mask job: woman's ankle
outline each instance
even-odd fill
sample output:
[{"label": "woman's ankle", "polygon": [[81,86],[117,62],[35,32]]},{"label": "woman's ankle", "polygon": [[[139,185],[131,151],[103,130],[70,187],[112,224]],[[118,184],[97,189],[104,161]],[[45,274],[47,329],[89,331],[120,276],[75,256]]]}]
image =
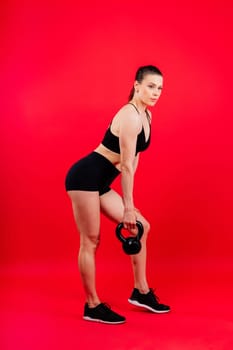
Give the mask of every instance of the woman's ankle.
[{"label": "woman's ankle", "polygon": [[87,298],[86,303],[87,301],[88,306],[91,308],[93,308],[99,305],[101,302],[99,299],[100,298]]},{"label": "woman's ankle", "polygon": [[137,284],[139,283],[135,284],[134,288],[138,289],[141,294],[147,294],[150,290],[148,285],[146,284]]}]

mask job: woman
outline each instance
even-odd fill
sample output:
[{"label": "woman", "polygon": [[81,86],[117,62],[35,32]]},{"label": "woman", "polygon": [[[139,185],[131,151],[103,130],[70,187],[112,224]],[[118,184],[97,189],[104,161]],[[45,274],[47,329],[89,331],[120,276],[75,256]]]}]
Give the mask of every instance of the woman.
[{"label": "woman", "polygon": [[[170,307],[159,303],[158,299],[148,284],[146,276],[146,239],[150,227],[148,222],[134,206],[133,192],[134,176],[138,163],[140,152],[146,150],[150,144],[151,114],[147,109],[148,106],[153,107],[159,98],[162,90],[163,80],[161,72],[155,66],[143,66],[138,69],[133,88],[130,94],[128,103],[122,107],[114,117],[104,136],[102,143],[90,154],[73,165],[66,176],[66,190],[71,200],[74,216],[80,236],[80,247],[78,260],[80,273],[86,296],[86,301],[83,318],[86,320],[117,324],[125,322],[125,318],[111,310],[106,304],[102,303],[97,293],[95,283],[95,255],[100,239],[100,211],[116,223],[123,222],[125,228],[133,235],[137,234],[136,220],[140,221],[145,229],[141,240],[142,248],[139,254],[131,256],[134,279],[134,288],[132,294],[128,300],[131,304],[148,309],[153,312],[162,313],[170,311]],[[121,173],[122,197],[109,187],[112,182]]]}]

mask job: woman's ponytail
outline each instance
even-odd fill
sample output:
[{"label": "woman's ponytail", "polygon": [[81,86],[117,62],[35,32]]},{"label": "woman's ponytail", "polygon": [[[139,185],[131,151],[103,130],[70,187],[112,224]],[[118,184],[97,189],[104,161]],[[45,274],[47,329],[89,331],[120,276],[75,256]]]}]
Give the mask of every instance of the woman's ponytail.
[{"label": "woman's ponytail", "polygon": [[134,86],[133,86],[130,92],[128,99],[128,101],[131,101],[133,98],[135,91],[135,90]]}]

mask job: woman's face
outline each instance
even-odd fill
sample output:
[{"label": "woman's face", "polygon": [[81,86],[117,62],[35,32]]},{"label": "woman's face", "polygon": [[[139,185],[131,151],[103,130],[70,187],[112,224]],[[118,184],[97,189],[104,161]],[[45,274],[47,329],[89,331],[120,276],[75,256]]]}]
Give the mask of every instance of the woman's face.
[{"label": "woman's face", "polygon": [[161,94],[163,85],[163,78],[161,75],[155,74],[146,74],[143,79],[141,83],[140,83],[136,81],[134,87],[135,87],[136,95],[141,101],[144,104],[150,106],[154,106],[159,98]]}]

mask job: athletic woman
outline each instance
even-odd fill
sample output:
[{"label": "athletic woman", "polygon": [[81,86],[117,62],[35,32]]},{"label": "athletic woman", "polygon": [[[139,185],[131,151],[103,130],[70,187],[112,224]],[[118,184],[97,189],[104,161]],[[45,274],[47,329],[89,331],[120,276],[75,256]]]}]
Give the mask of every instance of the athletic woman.
[{"label": "athletic woman", "polygon": [[[133,235],[137,234],[136,220],[140,221],[145,229],[141,241],[142,248],[139,253],[131,256],[134,281],[134,288],[128,301],[132,304],[149,310],[156,313],[164,313],[170,311],[169,306],[159,303],[158,298],[149,286],[146,275],[146,242],[150,224],[134,205],[133,191],[134,187],[134,176],[138,163],[140,153],[149,147],[151,135],[151,124],[152,116],[147,107],[153,107],[159,99],[163,85],[163,77],[159,69],[153,66],[143,66],[137,70],[134,84],[127,103],[114,116],[109,127],[106,132],[102,141],[94,151],[74,164],[68,172],[65,183],[67,192],[71,200],[74,217],[80,236],[80,246],[78,258],[79,269],[86,296],[83,319],[105,323],[118,324],[125,322],[125,318],[110,309],[108,305],[102,302],[96,290],[95,277],[95,256],[100,240],[100,213],[104,214],[116,223],[123,222],[125,228]],[[109,187],[114,179],[121,175],[122,197]]]}]

